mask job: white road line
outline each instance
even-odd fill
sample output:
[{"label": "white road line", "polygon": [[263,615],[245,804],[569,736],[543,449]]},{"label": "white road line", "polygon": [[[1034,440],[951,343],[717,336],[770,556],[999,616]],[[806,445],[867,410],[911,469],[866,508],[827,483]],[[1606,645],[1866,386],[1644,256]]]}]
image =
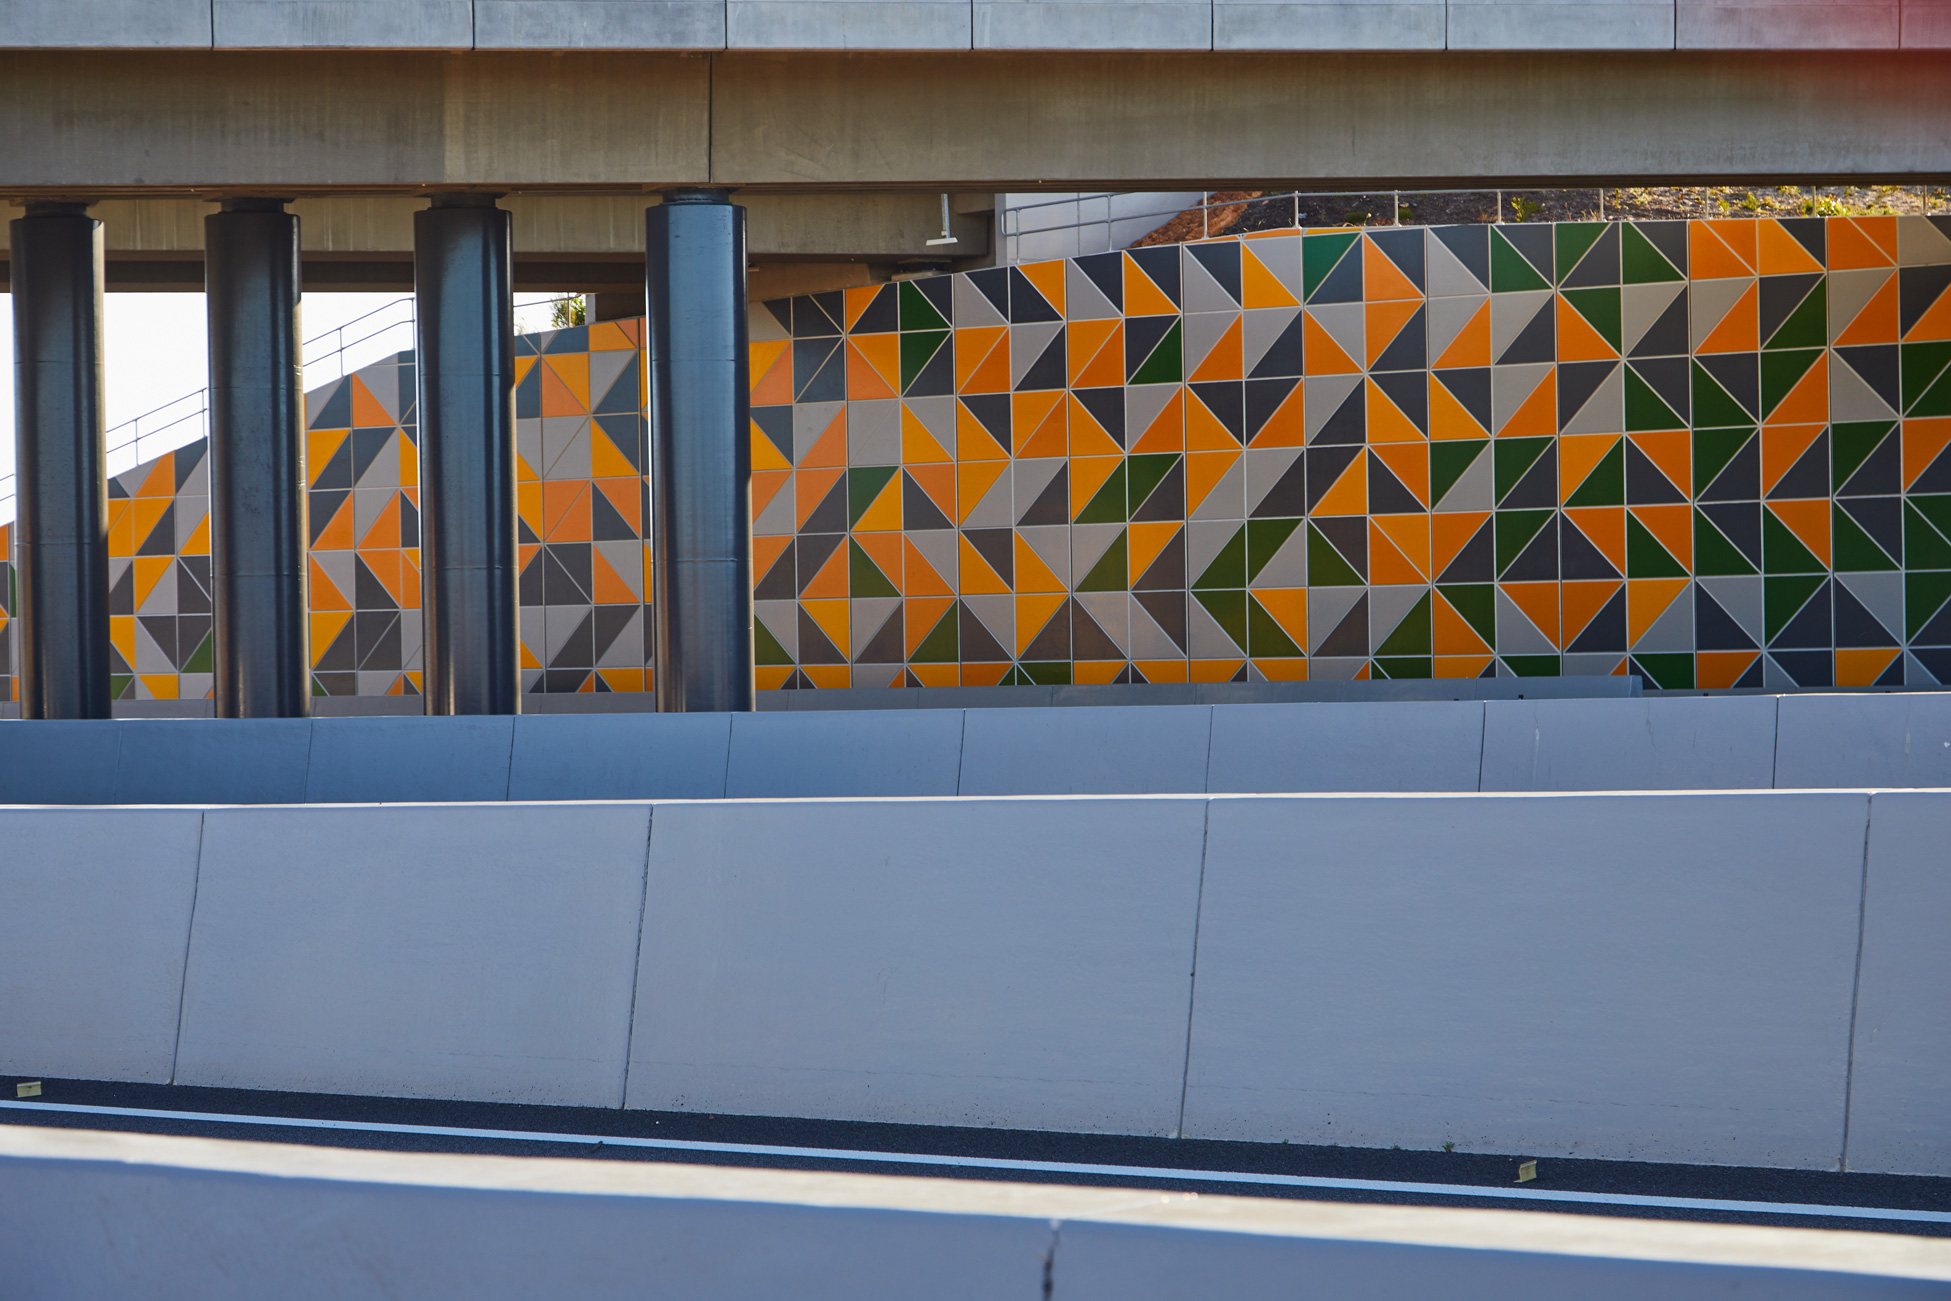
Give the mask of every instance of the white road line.
[{"label": "white road line", "polygon": [[0,1108],[147,1119],[579,1145],[599,1145],[671,1151],[864,1163],[1197,1182],[1541,1202],[1930,1223],[1951,1223],[1951,1212],[1744,1200],[1694,1198],[1224,1171],[787,1146],[621,1136],[420,1125],[0,1100]]}]

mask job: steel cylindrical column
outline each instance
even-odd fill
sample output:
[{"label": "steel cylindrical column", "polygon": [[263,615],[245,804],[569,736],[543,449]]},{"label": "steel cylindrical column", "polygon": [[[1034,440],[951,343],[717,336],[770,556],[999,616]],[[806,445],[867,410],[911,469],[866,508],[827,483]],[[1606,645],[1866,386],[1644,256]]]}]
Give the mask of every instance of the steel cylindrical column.
[{"label": "steel cylindrical column", "polygon": [[80,204],[29,204],[25,216],[11,221],[11,291],[15,333],[16,475],[17,670],[22,718],[82,719],[110,717],[111,646],[108,611],[108,553],[101,345],[104,262],[102,227]]},{"label": "steel cylindrical column", "polygon": [[219,717],[304,717],[309,711],[302,363],[299,342],[299,221],[276,200],[234,200],[206,219],[205,251],[210,387],[211,538],[214,610],[215,713]]},{"label": "steel cylindrical column", "polygon": [[655,687],[661,711],[744,711],[754,708],[749,417],[745,213],[723,190],[676,191],[647,212],[648,406],[653,476]]},{"label": "steel cylindrical column", "polygon": [[418,440],[421,468],[424,690],[429,714],[512,714],[519,706],[511,217],[488,197],[443,198],[415,215],[415,275],[418,353]]}]

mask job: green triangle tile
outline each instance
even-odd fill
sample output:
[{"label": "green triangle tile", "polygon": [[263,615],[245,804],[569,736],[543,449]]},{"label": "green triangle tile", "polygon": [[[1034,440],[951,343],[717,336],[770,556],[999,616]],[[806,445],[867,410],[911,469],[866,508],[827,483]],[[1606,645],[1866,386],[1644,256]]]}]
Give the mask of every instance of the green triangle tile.
[{"label": "green triangle tile", "polygon": [[1728,428],[1696,428],[1692,438],[1693,464],[1693,482],[1697,489],[1706,489],[1755,433],[1755,427],[1751,426]]},{"label": "green triangle tile", "polygon": [[1304,297],[1310,297],[1359,235],[1355,233],[1306,234],[1302,242],[1302,264],[1304,288]]},{"label": "green triangle tile", "polygon": [[1752,575],[1758,572],[1742,553],[1724,536],[1702,512],[1696,509],[1694,517],[1694,573],[1699,576],[1739,576]]},{"label": "green triangle tile", "polygon": [[1947,370],[1907,411],[1908,416],[1919,418],[1951,416],[1951,370]]},{"label": "green triangle tile", "polygon": [[1622,294],[1619,288],[1589,288],[1563,291],[1565,299],[1588,321],[1615,350],[1621,349],[1623,336],[1622,317]]},{"label": "green triangle tile", "polygon": [[[1752,424],[1754,417],[1719,384],[1699,363],[1695,362],[1692,369],[1692,405],[1695,424],[1699,426],[1727,426]],[[1696,483],[1706,482],[1696,477]]]},{"label": "green triangle tile", "polygon": [[1129,472],[1129,503],[1134,512],[1150,495],[1171,471],[1180,456],[1176,453],[1155,453],[1130,456],[1127,461]]},{"label": "green triangle tile", "polygon": [[911,663],[953,663],[959,661],[959,605],[952,604],[909,657]]},{"label": "green triangle tile", "polygon": [[1219,552],[1193,584],[1194,589],[1245,588],[1247,580],[1246,543],[1246,530],[1243,524],[1222,547]]},{"label": "green triangle tile", "polygon": [[179,671],[183,673],[213,673],[213,648],[211,635],[207,633]]},{"label": "green triangle tile", "polygon": [[1906,503],[1904,535],[1905,562],[1907,570],[1951,569],[1951,543],[1920,514],[1913,503]]},{"label": "green triangle tile", "polygon": [[1677,281],[1685,278],[1631,223],[1621,223],[1622,281],[1626,285]]},{"label": "green triangle tile", "polygon": [[1299,519],[1273,518],[1249,521],[1247,525],[1247,568],[1249,580],[1257,578],[1260,572],[1286,542],[1301,522]]},{"label": "green triangle tile", "polygon": [[1631,366],[1622,367],[1625,378],[1625,424],[1628,432],[1656,430],[1671,430],[1685,428],[1687,424],[1637,373]]},{"label": "green triangle tile", "polygon": [[1181,332],[1180,322],[1175,321],[1160,342],[1146,358],[1130,380],[1131,384],[1177,383],[1182,379]]},{"label": "green triangle tile", "polygon": [[1561,657],[1554,655],[1500,655],[1502,661],[1517,677],[1532,678],[1546,678],[1562,676]]},{"label": "green triangle tile", "polygon": [[1951,341],[1939,342],[1903,343],[1900,355],[1902,402],[1906,413],[1924,395],[1951,364]]},{"label": "green triangle tile", "polygon": [[1493,227],[1491,231],[1491,288],[1494,293],[1549,289],[1550,285],[1521,253],[1498,231]]},{"label": "green triangle tile", "polygon": [[783,646],[761,620],[754,619],[754,657],[757,664],[763,666],[787,666],[794,662]]},{"label": "green triangle tile", "polygon": [[1194,593],[1196,599],[1243,652],[1247,644],[1247,593],[1242,589],[1230,590],[1199,590]]},{"label": "green triangle tile", "polygon": [[1020,666],[1023,685],[1070,685],[1072,678],[1072,665],[1067,662],[1042,662],[1038,663],[1026,663]]},{"label": "green triangle tile", "polygon": [[1127,534],[1122,532],[1078,584],[1075,590],[1083,592],[1124,591],[1128,589],[1128,547]]},{"label": "green triangle tile", "polygon": [[[908,388],[926,365],[949,338],[949,334],[943,330],[931,332],[903,333],[899,336],[901,380],[903,391]],[[908,287],[904,281],[903,288]]]},{"label": "green triangle tile", "polygon": [[1438,503],[1475,461],[1490,441],[1485,439],[1445,440],[1430,443],[1431,503]]},{"label": "green triangle tile", "polygon": [[1495,647],[1495,584],[1485,583],[1445,585],[1437,589],[1444,598],[1483,640],[1489,646]]},{"label": "green triangle tile", "polygon": [[1622,439],[1607,452],[1582,481],[1565,504],[1569,507],[1610,506],[1621,506],[1625,504],[1624,479],[1624,440]]},{"label": "green triangle tile", "polygon": [[849,563],[849,575],[850,595],[854,598],[900,596],[900,590],[888,577],[857,542],[849,539],[850,552]]},{"label": "green triangle tile", "polygon": [[1951,572],[1911,572],[1906,574],[1905,591],[1906,641],[1915,638],[1923,628],[1951,596]]},{"label": "green triangle tile", "polygon": [[945,330],[949,328],[948,323],[917,285],[908,280],[900,283],[898,313],[900,330]]},{"label": "green triangle tile", "polygon": [[1849,478],[1896,427],[1892,422],[1849,422],[1833,424],[1831,442],[1832,472],[1832,490],[1840,490]]},{"label": "green triangle tile", "polygon": [[1266,658],[1290,658],[1302,656],[1304,652],[1269,613],[1255,600],[1250,599],[1248,605],[1248,651],[1252,656]]},{"label": "green triangle tile", "polygon": [[892,466],[854,468],[847,470],[849,511],[849,528],[856,524],[882,490],[898,471],[898,467]]},{"label": "green triangle tile", "polygon": [[1951,495],[1913,495],[1906,499],[1909,505],[1921,513],[1930,524],[1947,537],[1951,537]]},{"label": "green triangle tile", "polygon": [[1556,275],[1560,281],[1570,274],[1578,262],[1607,229],[1607,222],[1566,222],[1556,224],[1554,232]]},{"label": "green triangle tile", "polygon": [[1650,685],[1663,690],[1690,689],[1695,685],[1695,661],[1692,653],[1640,653],[1632,657],[1652,680]]},{"label": "green triangle tile", "polygon": [[1378,656],[1427,656],[1433,654],[1431,623],[1431,596],[1426,592],[1374,653]]},{"label": "green triangle tile", "polygon": [[1548,510],[1515,510],[1494,512],[1494,536],[1496,559],[1496,571],[1501,574],[1550,520],[1555,512]]},{"label": "green triangle tile", "polygon": [[1820,350],[1793,350],[1762,353],[1760,367],[1762,399],[1762,414],[1765,419],[1804,376],[1822,354]]},{"label": "green triangle tile", "polygon": [[1764,350],[1777,350],[1785,348],[1819,348],[1828,344],[1827,327],[1826,282],[1819,279],[1813,289],[1763,345]]},{"label": "green triangle tile", "polygon": [[1632,515],[1627,515],[1627,577],[1632,578],[1665,578],[1689,576],[1686,568]]},{"label": "green triangle tile", "polygon": [[1763,569],[1766,574],[1801,574],[1826,572],[1826,568],[1772,512],[1763,509]]},{"label": "green triangle tile", "polygon": [[[111,699],[134,699],[135,679],[133,675],[111,674]],[[321,695],[325,694],[321,686],[314,680],[314,695]]]},{"label": "green triangle tile", "polygon": [[1838,572],[1888,571],[1899,569],[1900,565],[1888,556],[1840,505],[1832,503],[1832,568]]},{"label": "green triangle tile", "polygon": [[1764,578],[1764,619],[1766,640],[1772,641],[1802,608],[1826,579],[1825,574],[1779,577],[1772,576]]},{"label": "green triangle tile", "polygon": [[1433,660],[1428,657],[1378,657],[1372,663],[1384,678],[1394,680],[1412,679],[1417,680],[1428,680],[1433,678]]},{"label": "green triangle tile", "polygon": [[1073,521],[1080,524],[1124,523],[1128,520],[1126,464],[1121,462]]},{"label": "green triangle tile", "polygon": [[1501,501],[1553,442],[1552,438],[1499,438],[1493,444],[1494,500]]},{"label": "green triangle tile", "polygon": [[[311,696],[320,697],[328,695],[322,683],[315,677],[311,679]],[[134,678],[125,678],[120,680],[132,685]],[[121,698],[120,689],[115,689],[115,698]]]},{"label": "green triangle tile", "polygon": [[1365,584],[1365,580],[1316,528],[1310,524],[1308,536],[1308,574],[1310,586],[1360,586]]}]

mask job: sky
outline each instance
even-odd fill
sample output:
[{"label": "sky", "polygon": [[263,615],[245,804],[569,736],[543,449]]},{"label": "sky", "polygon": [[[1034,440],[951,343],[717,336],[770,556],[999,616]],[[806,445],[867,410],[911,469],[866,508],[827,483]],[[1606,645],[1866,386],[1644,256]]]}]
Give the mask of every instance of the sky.
[{"label": "sky", "polygon": [[[104,296],[104,353],[106,422],[109,427],[109,473],[114,474],[204,435],[200,400],[187,400],[207,386],[207,341],[203,294],[111,293]],[[412,347],[410,295],[355,293],[307,293],[301,300],[301,333],[306,342],[306,388],[310,389],[380,358]],[[13,517],[14,424],[15,420],[11,300],[0,293],[0,522]],[[522,332],[548,328],[550,295],[517,295],[516,329]],[[168,404],[170,409],[145,418],[133,430],[122,425]],[[138,431],[144,435],[139,444],[114,450]]]}]

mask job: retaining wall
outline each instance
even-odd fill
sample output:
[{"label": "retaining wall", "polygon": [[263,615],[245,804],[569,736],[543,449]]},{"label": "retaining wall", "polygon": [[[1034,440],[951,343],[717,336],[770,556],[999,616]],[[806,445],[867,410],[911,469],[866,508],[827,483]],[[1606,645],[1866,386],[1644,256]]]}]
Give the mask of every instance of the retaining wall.
[{"label": "retaining wall", "polygon": [[0,809],[0,1073],[1017,1128],[1464,1149],[1554,1155],[1951,1174],[1942,1128],[1951,1050],[1942,1003],[1951,891],[1939,846],[1951,793],[1853,793],[1000,798],[161,810]]}]

